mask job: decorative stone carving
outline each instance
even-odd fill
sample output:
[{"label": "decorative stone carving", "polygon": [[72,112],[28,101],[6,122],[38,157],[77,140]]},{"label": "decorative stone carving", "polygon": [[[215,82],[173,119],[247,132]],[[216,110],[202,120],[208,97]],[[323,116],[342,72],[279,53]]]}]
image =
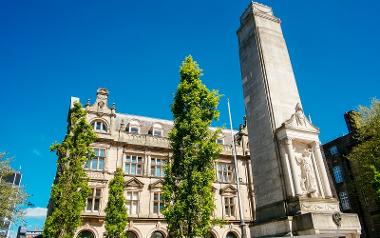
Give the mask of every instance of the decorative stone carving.
[{"label": "decorative stone carving", "polygon": [[134,177],[134,178],[131,179],[126,182],[125,183],[125,187],[134,188],[142,189],[144,187],[144,183],[141,182],[141,181]]},{"label": "decorative stone carving", "polygon": [[297,103],[296,106],[295,111],[296,109],[295,115],[294,113],[295,117],[295,121],[297,125],[302,126],[307,126],[307,122],[306,118],[304,114],[301,106],[300,103]]},{"label": "decorative stone carving", "polygon": [[230,194],[236,194],[237,190],[234,186],[230,185],[228,185],[226,186],[221,189],[220,188],[220,193],[221,195]]},{"label": "decorative stone carving", "polygon": [[342,222],[342,216],[340,212],[336,212],[332,214],[332,218],[335,224],[339,227],[341,226]]},{"label": "decorative stone carving", "polygon": [[149,185],[149,189],[161,189],[163,186],[164,180],[161,179]]},{"label": "decorative stone carving", "polygon": [[310,122],[306,117],[300,104],[301,103],[297,103],[295,109],[295,113],[286,121],[282,124],[282,127],[286,128],[299,129],[317,133],[319,133],[319,129],[313,126]]},{"label": "decorative stone carving", "polygon": [[107,180],[104,173],[99,171],[88,171],[87,174],[90,179],[97,180],[103,180],[107,181]]},{"label": "decorative stone carving", "polygon": [[327,204],[320,202],[322,203],[310,203],[305,202],[301,203],[301,209],[306,212],[306,211],[309,212],[313,211],[320,212],[330,212],[339,210],[338,206],[336,205]]},{"label": "decorative stone carving", "polygon": [[306,194],[315,194],[317,191],[317,186],[313,168],[311,164],[311,150],[308,148],[306,148],[300,157],[295,156],[295,158],[300,167],[301,174],[300,175],[300,182],[301,188],[305,195]]}]

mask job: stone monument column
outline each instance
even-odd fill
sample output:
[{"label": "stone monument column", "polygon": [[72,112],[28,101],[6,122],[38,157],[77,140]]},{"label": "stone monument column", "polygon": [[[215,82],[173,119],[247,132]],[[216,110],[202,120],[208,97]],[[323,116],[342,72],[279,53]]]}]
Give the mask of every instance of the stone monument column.
[{"label": "stone monument column", "polygon": [[256,223],[251,229],[252,237],[264,237],[290,235],[338,234],[343,236],[358,237],[360,233],[360,224],[356,214],[341,214],[337,200],[333,198],[322,156],[319,147],[319,129],[312,125],[304,115],[288,51],[282,32],[280,19],[275,16],[271,8],[262,4],[251,2],[240,18],[240,26],[237,32],[239,43],[240,60],[243,89],[247,118],[248,133],[256,200]]}]

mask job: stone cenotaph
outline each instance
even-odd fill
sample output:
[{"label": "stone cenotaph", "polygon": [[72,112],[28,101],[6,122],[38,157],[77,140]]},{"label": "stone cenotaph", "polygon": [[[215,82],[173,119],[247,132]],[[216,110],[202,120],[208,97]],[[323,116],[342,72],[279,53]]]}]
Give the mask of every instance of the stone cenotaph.
[{"label": "stone cenotaph", "polygon": [[305,117],[302,106],[286,44],[283,36],[279,18],[274,15],[270,7],[257,3],[251,2],[241,17],[238,33],[241,70],[245,104],[247,116],[249,139],[256,199],[256,221],[250,229],[253,237],[289,236],[315,235],[322,237],[359,237],[361,232],[360,224],[356,214],[341,213],[338,201],[333,196],[329,179],[320,149],[319,130]]}]

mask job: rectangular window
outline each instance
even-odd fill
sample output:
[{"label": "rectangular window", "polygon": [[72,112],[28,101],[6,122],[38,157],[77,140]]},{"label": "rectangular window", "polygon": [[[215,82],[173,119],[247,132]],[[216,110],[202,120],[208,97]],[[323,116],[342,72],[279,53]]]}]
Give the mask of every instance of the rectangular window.
[{"label": "rectangular window", "polygon": [[90,197],[87,198],[86,211],[91,211],[91,212],[95,211],[99,211],[100,207],[101,193],[101,189],[99,188],[92,188]]},{"label": "rectangular window", "polygon": [[162,159],[152,158],[151,159],[151,176],[163,177],[164,175],[164,166],[166,161]]},{"label": "rectangular window", "polygon": [[222,138],[218,138],[216,141],[217,144],[223,145],[224,143],[224,139]]},{"label": "rectangular window", "polygon": [[333,146],[331,147],[330,147],[329,151],[331,155],[338,155],[339,151],[338,153],[338,149],[337,146]]},{"label": "rectangular window", "polygon": [[233,165],[228,163],[219,163],[221,162],[217,163],[217,180],[220,182],[233,182]]},{"label": "rectangular window", "polygon": [[234,197],[224,197],[224,201],[225,215],[228,216],[234,216],[235,214],[235,208]]},{"label": "rectangular window", "polygon": [[104,170],[104,168],[105,153],[105,149],[101,148],[94,148],[95,157],[94,158],[87,161],[86,160],[85,169],[93,170],[102,171]]},{"label": "rectangular window", "polygon": [[163,209],[163,204],[162,197],[160,192],[154,192],[153,205],[153,213],[156,214],[161,214],[161,210]]},{"label": "rectangular window", "polygon": [[126,155],[125,160],[124,167],[124,171],[126,174],[135,175],[141,175],[143,174],[144,160],[141,156],[131,155]]},{"label": "rectangular window", "polygon": [[341,204],[343,210],[347,210],[350,209],[350,204],[348,196],[349,195],[345,192],[340,192],[339,195],[340,200]]},{"label": "rectangular window", "polygon": [[137,191],[128,191],[127,194],[126,200],[128,212],[129,215],[134,214],[138,214],[139,206],[139,195]]},{"label": "rectangular window", "polygon": [[162,130],[158,129],[153,129],[153,136],[160,137],[162,137]]},{"label": "rectangular window", "polygon": [[139,127],[135,126],[130,126],[129,129],[129,133],[134,134],[139,134]]},{"label": "rectangular window", "polygon": [[333,167],[333,172],[336,184],[337,183],[342,183],[344,180],[342,171],[341,166],[338,165]]}]

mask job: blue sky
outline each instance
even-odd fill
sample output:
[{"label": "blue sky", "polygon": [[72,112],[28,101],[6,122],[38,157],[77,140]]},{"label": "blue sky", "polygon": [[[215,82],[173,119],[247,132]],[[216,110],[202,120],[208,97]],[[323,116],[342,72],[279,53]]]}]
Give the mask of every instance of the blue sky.
[{"label": "blue sky", "polygon": [[[31,196],[30,200],[38,207],[46,207],[55,170],[56,155],[49,152],[49,145],[55,141],[62,141],[66,127],[66,119],[70,96],[79,96],[84,103],[88,98],[94,99],[97,87],[107,87],[110,91],[110,103],[115,102],[119,112],[171,119],[170,106],[178,81],[178,68],[185,55],[192,54],[204,70],[204,82],[210,88],[217,89],[231,99],[234,126],[238,127],[244,112],[236,31],[239,25],[239,17],[250,1],[225,0],[211,1],[198,0],[188,1],[145,1],[104,1],[100,0],[84,1],[0,1],[0,76],[2,100],[0,123],[0,151],[6,151],[14,158],[13,165],[17,168],[21,165],[24,176],[23,183]],[[356,108],[360,104],[367,105],[372,97],[379,97],[380,37],[380,2],[364,0],[359,3],[355,1],[265,1],[261,2],[272,6],[276,15],[282,19],[282,26],[292,61],[305,112],[311,114],[314,124],[321,129],[321,141],[325,142],[346,132],[343,116],[344,111]],[[224,97],[220,105],[221,117],[217,125],[228,124],[226,101]],[[43,219],[35,214],[34,218],[28,218],[29,226],[41,225]]]}]

